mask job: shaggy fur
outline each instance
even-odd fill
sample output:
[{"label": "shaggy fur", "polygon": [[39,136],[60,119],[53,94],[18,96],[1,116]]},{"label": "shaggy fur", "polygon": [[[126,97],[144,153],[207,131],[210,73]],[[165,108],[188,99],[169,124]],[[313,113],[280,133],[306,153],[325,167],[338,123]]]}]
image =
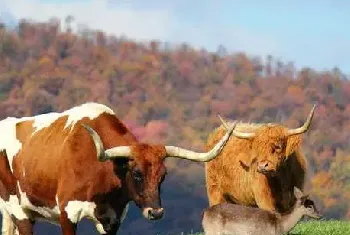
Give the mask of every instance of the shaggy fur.
[{"label": "shaggy fur", "polygon": [[[251,139],[241,139],[232,135],[223,150],[217,158],[205,164],[206,174],[206,183],[209,202],[211,206],[224,202],[228,202],[250,206],[258,207],[272,211],[284,212],[290,209],[296,200],[293,194],[293,186],[303,189],[305,175],[307,164],[306,160],[300,149],[301,143],[301,135],[296,135],[287,137],[288,128],[277,124],[272,124],[238,123],[235,129],[242,132],[255,132],[256,136]],[[225,128],[221,125],[212,132],[208,138],[207,143],[207,148],[210,149],[225,134]],[[268,168],[275,174],[264,174],[257,172],[257,166],[265,162],[269,163]]]}]

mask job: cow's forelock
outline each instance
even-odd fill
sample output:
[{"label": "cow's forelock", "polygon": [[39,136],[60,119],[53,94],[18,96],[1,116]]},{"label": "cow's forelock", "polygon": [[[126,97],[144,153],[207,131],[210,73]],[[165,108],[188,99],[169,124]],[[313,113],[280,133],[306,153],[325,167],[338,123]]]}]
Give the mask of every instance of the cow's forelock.
[{"label": "cow's forelock", "polygon": [[267,126],[257,131],[256,135],[252,141],[252,154],[253,158],[256,158],[256,163],[257,171],[264,174],[272,174],[277,172],[279,168],[287,158],[286,152],[288,145],[287,129],[281,126]]}]

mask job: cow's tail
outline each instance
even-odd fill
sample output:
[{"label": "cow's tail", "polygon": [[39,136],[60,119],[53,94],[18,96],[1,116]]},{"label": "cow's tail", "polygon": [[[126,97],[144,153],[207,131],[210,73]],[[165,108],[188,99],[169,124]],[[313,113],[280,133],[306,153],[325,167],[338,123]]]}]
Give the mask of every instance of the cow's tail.
[{"label": "cow's tail", "polygon": [[6,190],[9,194],[15,194],[16,192],[16,180],[12,172],[6,151],[6,150],[2,149],[4,150],[0,150],[0,180],[2,184],[3,188],[4,186]]}]

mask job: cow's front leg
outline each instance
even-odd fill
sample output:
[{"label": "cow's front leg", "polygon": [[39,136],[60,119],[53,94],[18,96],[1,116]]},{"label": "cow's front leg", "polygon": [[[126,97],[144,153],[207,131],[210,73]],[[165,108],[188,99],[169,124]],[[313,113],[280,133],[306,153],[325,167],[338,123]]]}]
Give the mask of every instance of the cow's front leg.
[{"label": "cow's front leg", "polygon": [[17,219],[16,224],[18,231],[19,235],[33,235],[33,224],[34,224],[31,220],[27,219],[23,219],[25,220],[18,220]]},{"label": "cow's front leg", "polygon": [[[212,175],[206,174],[206,185],[208,201],[209,201],[209,206],[211,206],[222,203],[222,202],[226,202],[226,201],[221,189],[221,181],[218,177],[217,175]],[[208,167],[210,166],[205,166]]]},{"label": "cow's front leg", "polygon": [[106,234],[109,235],[116,235],[119,229],[120,225],[119,220],[118,222],[112,225],[111,226],[111,227]]},{"label": "cow's front leg", "polygon": [[61,210],[60,218],[60,222],[62,233],[64,235],[75,235],[76,233],[76,231],[77,225],[71,221],[69,219],[66,212],[63,210]]},{"label": "cow's front leg", "polygon": [[256,183],[252,183],[254,184],[252,185],[255,201],[258,207],[267,210],[272,211],[276,211],[276,207],[275,200],[272,193],[267,177],[259,173],[256,176]]}]

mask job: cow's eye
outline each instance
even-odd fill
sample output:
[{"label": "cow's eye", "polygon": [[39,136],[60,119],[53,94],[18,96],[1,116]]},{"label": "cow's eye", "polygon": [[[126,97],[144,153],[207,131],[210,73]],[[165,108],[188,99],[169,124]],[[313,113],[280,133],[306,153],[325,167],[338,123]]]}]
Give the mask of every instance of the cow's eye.
[{"label": "cow's eye", "polygon": [[133,173],[133,178],[136,180],[134,181],[141,182],[142,180],[142,173],[138,170],[134,170]]},{"label": "cow's eye", "polygon": [[274,152],[279,153],[282,151],[282,145],[280,144],[273,144],[272,147],[272,153],[276,153]]}]

